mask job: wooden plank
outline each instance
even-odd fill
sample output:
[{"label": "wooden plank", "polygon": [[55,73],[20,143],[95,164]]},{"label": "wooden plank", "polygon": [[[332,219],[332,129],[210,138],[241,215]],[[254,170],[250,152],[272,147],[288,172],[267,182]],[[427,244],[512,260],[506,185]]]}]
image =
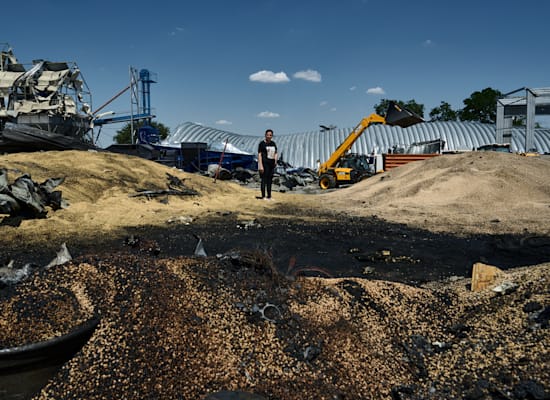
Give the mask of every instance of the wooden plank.
[{"label": "wooden plank", "polygon": [[478,262],[473,265],[472,273],[471,288],[472,291],[480,291],[485,289],[495,282],[496,279],[503,274],[503,271],[498,268],[494,266],[481,263]]},{"label": "wooden plank", "polygon": [[384,154],[383,159],[384,157],[384,170],[386,171],[390,169],[404,165],[410,162],[420,161],[435,157],[441,155],[437,153],[432,154]]}]

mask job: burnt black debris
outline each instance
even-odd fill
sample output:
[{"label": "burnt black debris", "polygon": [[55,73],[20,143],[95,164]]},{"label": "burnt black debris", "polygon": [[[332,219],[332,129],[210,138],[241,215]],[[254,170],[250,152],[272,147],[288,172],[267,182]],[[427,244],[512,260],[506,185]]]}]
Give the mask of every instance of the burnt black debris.
[{"label": "burnt black debris", "polygon": [[24,174],[18,177],[13,183],[9,184],[8,175],[8,171],[3,168],[0,171],[0,214],[7,214],[12,217],[15,216],[23,216],[27,218],[44,218],[48,212],[47,207],[56,210],[67,207],[68,203],[62,199],[61,191],[53,190],[63,182],[65,178],[50,178],[39,184],[33,181],[30,174]]},{"label": "burnt black debris", "polygon": [[174,195],[199,195],[199,192],[191,188],[186,187],[184,183],[184,179],[180,179],[177,177],[170,174],[166,173],[168,181],[167,189],[139,189],[137,193],[129,195],[129,197],[133,197],[144,196],[150,198],[159,196]]}]

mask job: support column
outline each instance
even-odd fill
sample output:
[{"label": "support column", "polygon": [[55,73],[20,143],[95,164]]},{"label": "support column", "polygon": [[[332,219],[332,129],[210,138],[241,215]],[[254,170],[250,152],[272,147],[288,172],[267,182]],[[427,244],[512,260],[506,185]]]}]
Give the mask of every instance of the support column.
[{"label": "support column", "polygon": [[534,139],[535,117],[535,94],[530,90],[526,88],[526,101],[527,105],[526,122],[525,150],[527,152],[536,152],[534,144]]},{"label": "support column", "polygon": [[504,143],[503,142],[504,130],[504,105],[498,100],[497,99],[496,120],[496,121],[495,143],[500,144]]}]

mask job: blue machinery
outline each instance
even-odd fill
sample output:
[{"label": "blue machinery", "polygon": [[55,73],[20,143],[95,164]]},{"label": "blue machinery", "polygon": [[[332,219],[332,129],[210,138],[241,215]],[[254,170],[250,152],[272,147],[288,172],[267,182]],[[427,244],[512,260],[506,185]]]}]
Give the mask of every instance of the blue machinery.
[{"label": "blue machinery", "polygon": [[138,131],[138,141],[141,143],[156,143],[160,142],[160,136],[158,130],[149,124],[154,116],[151,114],[151,110],[150,87],[151,83],[156,83],[156,81],[152,79],[150,71],[142,69],[139,74],[139,79],[142,84],[142,102],[141,102],[145,123]]},{"label": "blue machinery", "polygon": [[[151,120],[156,116],[152,114],[150,86],[157,81],[147,69],[139,70],[139,77],[135,68],[130,68],[130,84],[114,96],[94,112],[94,125],[101,127],[106,124],[126,122],[130,121],[132,136],[132,144],[117,144],[109,146],[108,150],[115,152],[135,155],[192,172],[207,171],[210,164],[216,164],[228,170],[232,170],[238,167],[256,170],[257,166],[254,155],[238,154],[209,150],[207,143],[181,143],[180,147],[168,147],[160,144],[160,136],[158,130],[151,125]],[[131,90],[131,110],[129,115],[115,116],[114,112],[98,113],[127,90]],[[138,121],[144,121],[137,131],[137,140],[134,140],[134,124]]]},{"label": "blue machinery", "polygon": [[[93,125],[101,127],[106,124],[126,122],[130,121],[132,134],[134,131],[133,123],[139,121],[144,121],[143,125],[138,129],[137,143],[149,144],[158,143],[160,140],[159,131],[151,125],[151,120],[156,116],[152,114],[151,106],[150,89],[151,83],[157,83],[152,74],[149,70],[143,69],[139,71],[139,78],[136,69],[130,67],[130,84],[93,112],[96,117]],[[98,114],[104,108],[128,90],[130,90],[131,96],[131,110],[129,115],[114,116],[115,112],[110,112]],[[133,133],[131,139],[134,145],[134,137]]]}]

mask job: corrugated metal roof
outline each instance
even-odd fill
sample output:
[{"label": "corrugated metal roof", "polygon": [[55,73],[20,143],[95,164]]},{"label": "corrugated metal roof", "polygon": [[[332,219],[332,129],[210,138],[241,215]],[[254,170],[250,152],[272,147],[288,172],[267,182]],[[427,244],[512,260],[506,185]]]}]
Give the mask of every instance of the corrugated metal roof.
[{"label": "corrugated metal roof", "polygon": [[[406,146],[419,142],[440,139],[445,141],[445,151],[469,151],[484,145],[495,143],[495,125],[470,122],[442,122],[438,121],[417,124],[406,128],[378,124],[369,126],[350,150],[356,153],[367,154],[375,150],[380,153],[384,153],[395,146]],[[295,167],[317,168],[318,161],[324,162],[351,132],[354,128],[344,128],[327,131],[315,131],[283,135],[275,134],[274,139],[284,160]],[[259,136],[242,135],[188,122],[178,125],[175,131],[163,144],[179,147],[181,142],[204,142],[214,149],[222,149],[226,140],[230,146],[252,154],[256,154],[258,144],[263,138]],[[542,153],[550,153],[550,129],[535,129],[535,148]],[[525,151],[525,129],[513,128],[511,142],[512,151],[519,152]]]}]

